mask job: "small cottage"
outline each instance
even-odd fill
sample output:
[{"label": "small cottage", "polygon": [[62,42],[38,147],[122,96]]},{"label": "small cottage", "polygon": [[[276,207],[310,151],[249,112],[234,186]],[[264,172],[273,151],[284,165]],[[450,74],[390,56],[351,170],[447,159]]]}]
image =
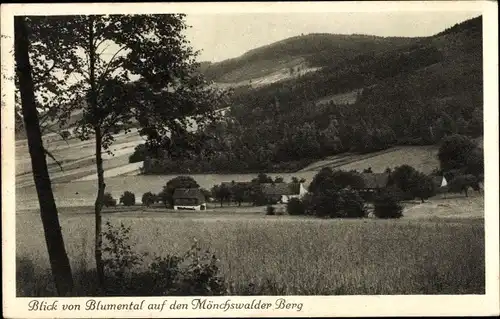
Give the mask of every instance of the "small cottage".
[{"label": "small cottage", "polygon": [[308,192],[302,183],[263,183],[260,184],[263,194],[270,199],[277,202],[285,204],[291,199],[294,198],[300,199]]},{"label": "small cottage", "polygon": [[368,191],[374,191],[387,187],[389,180],[389,173],[362,173],[361,175],[363,179],[364,183],[364,187],[363,190]]},{"label": "small cottage", "polygon": [[374,198],[372,197],[382,189],[387,187],[389,182],[389,173],[360,173],[363,180],[364,187],[357,189],[359,193],[366,200],[370,200]]},{"label": "small cottage", "polygon": [[199,188],[178,188],[174,190],[173,198],[174,206],[174,210],[206,210],[206,200],[204,195]]}]

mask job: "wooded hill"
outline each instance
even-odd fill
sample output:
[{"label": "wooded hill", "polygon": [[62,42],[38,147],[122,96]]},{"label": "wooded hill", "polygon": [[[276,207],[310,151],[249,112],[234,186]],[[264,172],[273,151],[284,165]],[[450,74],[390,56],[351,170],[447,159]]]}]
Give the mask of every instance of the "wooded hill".
[{"label": "wooded hill", "polygon": [[[478,17],[449,28],[433,36],[418,38],[385,38],[361,35],[339,35],[317,34],[295,37],[253,50],[238,58],[204,66],[206,77],[216,81],[239,81],[272,73],[281,67],[279,61],[288,62],[299,58],[307,61],[308,66],[321,66],[320,70],[260,87],[240,86],[234,89],[230,117],[203,133],[213,138],[201,144],[208,150],[190,153],[189,157],[195,163],[205,163],[199,170],[231,171],[296,169],[308,161],[348,151],[359,152],[371,152],[402,144],[422,145],[439,143],[444,136],[456,133],[477,137],[482,135],[483,117],[482,18]],[[336,103],[335,95],[355,92],[353,101],[347,104]],[[160,166],[170,169],[174,168],[176,159],[165,155]],[[154,168],[155,173],[164,168]]]}]

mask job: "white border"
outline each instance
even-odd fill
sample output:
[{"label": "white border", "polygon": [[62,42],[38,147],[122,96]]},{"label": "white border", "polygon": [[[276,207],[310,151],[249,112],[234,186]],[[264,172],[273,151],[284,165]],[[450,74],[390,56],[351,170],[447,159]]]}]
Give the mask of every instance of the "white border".
[{"label": "white border", "polygon": [[[486,295],[408,296],[286,296],[287,301],[304,303],[303,311],[243,311],[233,312],[188,310],[173,312],[84,312],[27,312],[27,305],[31,298],[15,298],[15,163],[14,120],[12,103],[6,103],[11,107],[2,107],[1,125],[2,129],[2,200],[3,302],[4,316],[9,318],[100,317],[130,318],[143,317],[216,317],[287,316],[367,316],[488,315],[499,315],[499,266],[498,137],[498,10],[496,1],[472,1],[406,2],[334,2],[212,3],[141,3],[47,4],[10,4],[1,6],[1,33],[13,36],[13,15],[22,15],[121,13],[158,13],[178,12],[187,13],[284,12],[324,12],[328,11],[345,12],[402,11],[482,11],[483,19],[484,86],[484,128],[485,172],[486,291]],[[1,39],[1,53],[2,71],[6,68],[8,75],[13,74],[13,38]],[[93,298],[107,302],[139,302],[144,299],[149,303],[160,303],[166,300],[190,303],[193,298],[132,298]],[[220,301],[229,300],[241,302],[257,299],[273,303],[277,297],[214,297],[208,299]],[[6,101],[13,102],[14,83],[2,80],[1,93],[6,95]],[[60,302],[67,301],[84,305],[88,298],[59,298]],[[53,302],[52,298],[38,299]]]}]

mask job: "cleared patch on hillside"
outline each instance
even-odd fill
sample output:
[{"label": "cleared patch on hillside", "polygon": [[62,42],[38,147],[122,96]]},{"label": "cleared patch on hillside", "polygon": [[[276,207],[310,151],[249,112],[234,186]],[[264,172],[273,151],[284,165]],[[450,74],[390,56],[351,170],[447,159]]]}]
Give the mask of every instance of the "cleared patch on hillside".
[{"label": "cleared patch on hillside", "polygon": [[355,90],[345,93],[343,93],[325,97],[320,99],[315,103],[318,105],[325,105],[331,103],[338,105],[351,105],[355,103],[360,95],[362,94],[363,90],[363,88]]},{"label": "cleared patch on hillside", "polygon": [[[96,170],[95,161],[95,149],[94,140],[82,141],[73,137],[67,141],[62,140],[59,136],[52,135],[43,137],[52,141],[44,143],[59,163],[59,164],[49,157],[47,158],[49,173],[53,183],[63,182],[67,182],[87,176],[95,174]],[[110,149],[113,154],[103,153],[103,165],[106,170],[128,165],[128,158],[138,144],[143,143],[143,139],[137,132],[137,130],[134,130],[128,134],[122,133],[115,135],[115,142]],[[21,187],[33,185],[33,177],[31,171],[31,159],[29,154],[26,140],[16,142],[16,187]]]},{"label": "cleared patch on hillside", "polygon": [[[257,88],[275,83],[300,77],[306,74],[320,70],[322,68],[316,67],[309,67],[304,59],[295,59],[295,60],[288,62],[281,61],[271,66],[266,66],[268,70],[262,70],[262,74],[266,74],[252,77],[251,75],[245,77],[248,79],[234,82],[218,82],[214,84],[221,88],[227,89],[232,87],[249,86],[253,88]],[[251,74],[260,74],[255,71]],[[235,79],[241,78],[241,76],[236,76]],[[261,66],[258,62],[259,66],[253,66],[257,68]]]}]

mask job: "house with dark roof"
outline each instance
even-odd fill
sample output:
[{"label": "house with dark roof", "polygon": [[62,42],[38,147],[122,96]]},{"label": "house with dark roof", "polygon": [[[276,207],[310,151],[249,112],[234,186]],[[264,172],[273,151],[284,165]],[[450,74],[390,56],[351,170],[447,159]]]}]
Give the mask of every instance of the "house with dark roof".
[{"label": "house with dark roof", "polygon": [[388,173],[360,173],[363,180],[363,188],[356,188],[360,195],[366,200],[372,200],[374,195],[384,188],[388,186],[390,174]]},{"label": "house with dark roof", "polygon": [[304,187],[302,183],[261,183],[260,186],[263,194],[270,199],[277,202],[282,203],[288,203],[289,199],[295,198],[299,199],[303,197],[307,192],[306,188]]},{"label": "house with dark roof", "polygon": [[389,173],[361,173],[364,183],[364,190],[370,190],[368,191],[378,190],[384,188],[388,185],[389,179]]},{"label": "house with dark roof", "polygon": [[176,188],[173,194],[174,210],[206,210],[206,200],[204,195],[199,188]]}]

